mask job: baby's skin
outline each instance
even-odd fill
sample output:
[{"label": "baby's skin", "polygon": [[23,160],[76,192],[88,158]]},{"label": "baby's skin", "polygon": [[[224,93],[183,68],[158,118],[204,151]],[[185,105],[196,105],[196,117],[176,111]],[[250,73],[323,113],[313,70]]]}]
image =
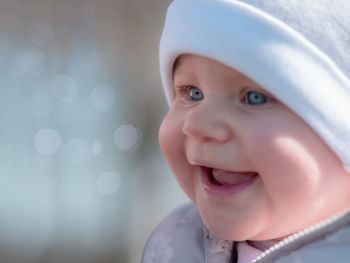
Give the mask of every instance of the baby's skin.
[{"label": "baby's skin", "polygon": [[175,96],[168,113],[162,123],[159,134],[161,149],[182,189],[198,207],[202,218],[209,230],[218,238],[238,241],[247,240],[264,241],[279,240],[306,227],[321,221],[350,206],[350,174],[345,171],[340,160],[314,131],[298,116],[271,94],[265,90],[251,79],[231,68],[208,58],[190,54],[184,54],[177,59],[173,73],[173,85]]}]

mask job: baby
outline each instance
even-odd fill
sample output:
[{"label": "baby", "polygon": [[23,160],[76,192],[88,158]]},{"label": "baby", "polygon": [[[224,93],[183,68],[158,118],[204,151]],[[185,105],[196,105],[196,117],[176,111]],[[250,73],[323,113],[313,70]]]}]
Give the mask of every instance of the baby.
[{"label": "baby", "polygon": [[160,45],[160,63],[163,86],[170,109],[162,123],[159,134],[160,146],[180,186],[193,203],[179,208],[166,217],[154,231],[144,250],[143,263],[201,263],[255,262],[302,263],[350,262],[350,50],[350,1],[310,0],[175,0],[169,8]]}]

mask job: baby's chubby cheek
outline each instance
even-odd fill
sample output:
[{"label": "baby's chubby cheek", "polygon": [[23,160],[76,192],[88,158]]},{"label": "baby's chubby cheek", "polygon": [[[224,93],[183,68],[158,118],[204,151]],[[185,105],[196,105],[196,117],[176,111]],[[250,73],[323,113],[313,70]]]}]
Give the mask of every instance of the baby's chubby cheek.
[{"label": "baby's chubby cheek", "polygon": [[294,196],[298,190],[302,191],[304,187],[310,190],[318,183],[320,174],[320,168],[319,164],[321,160],[317,160],[317,155],[314,154],[313,149],[309,144],[314,142],[310,141],[306,142],[300,138],[296,137],[291,134],[262,132],[254,136],[254,143],[250,144],[250,148],[247,152],[254,165],[260,174],[265,185],[270,194],[278,193],[282,191],[285,198],[289,192]]},{"label": "baby's chubby cheek", "polygon": [[187,161],[186,156],[184,150],[184,141],[185,139],[182,133],[182,123],[169,112],[163,120],[159,130],[159,142],[161,150],[169,165],[174,175],[180,186],[192,201],[194,201],[194,188],[193,177],[189,175],[193,168]]},{"label": "baby's chubby cheek", "polygon": [[313,154],[313,149],[306,144],[296,138],[285,136],[281,136],[274,139],[273,147],[275,147],[277,152],[280,154],[282,163],[284,161],[284,165],[289,165],[293,166],[296,170],[306,170],[310,172],[318,174],[320,173],[319,160],[317,160],[317,156]]},{"label": "baby's chubby cheek", "polygon": [[180,125],[172,115],[170,111],[165,117],[162,122],[159,131],[159,143],[163,154],[171,166],[180,162],[183,157],[182,152],[183,154],[183,147],[182,145],[183,137],[181,134],[181,129]]}]

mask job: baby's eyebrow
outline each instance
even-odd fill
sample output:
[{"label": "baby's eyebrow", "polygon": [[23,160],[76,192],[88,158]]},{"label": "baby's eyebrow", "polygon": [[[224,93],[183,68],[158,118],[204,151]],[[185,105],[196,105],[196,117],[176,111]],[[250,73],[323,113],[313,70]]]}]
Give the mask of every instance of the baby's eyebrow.
[{"label": "baby's eyebrow", "polygon": [[190,77],[184,74],[178,75],[180,74],[176,74],[173,79],[173,83],[176,85],[181,85],[190,84],[192,83],[193,85],[193,78]]},{"label": "baby's eyebrow", "polygon": [[193,79],[194,77],[192,72],[187,72],[189,71],[181,67],[177,67],[177,68],[173,73],[173,82],[184,82],[193,81]]}]

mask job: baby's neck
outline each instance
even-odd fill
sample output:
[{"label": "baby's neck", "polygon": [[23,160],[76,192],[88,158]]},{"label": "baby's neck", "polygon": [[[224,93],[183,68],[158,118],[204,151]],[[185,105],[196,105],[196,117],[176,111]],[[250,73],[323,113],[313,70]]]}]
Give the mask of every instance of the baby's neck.
[{"label": "baby's neck", "polygon": [[258,241],[254,241],[248,240],[247,243],[251,246],[259,250],[264,251],[268,249],[280,241],[281,240],[268,240]]}]

